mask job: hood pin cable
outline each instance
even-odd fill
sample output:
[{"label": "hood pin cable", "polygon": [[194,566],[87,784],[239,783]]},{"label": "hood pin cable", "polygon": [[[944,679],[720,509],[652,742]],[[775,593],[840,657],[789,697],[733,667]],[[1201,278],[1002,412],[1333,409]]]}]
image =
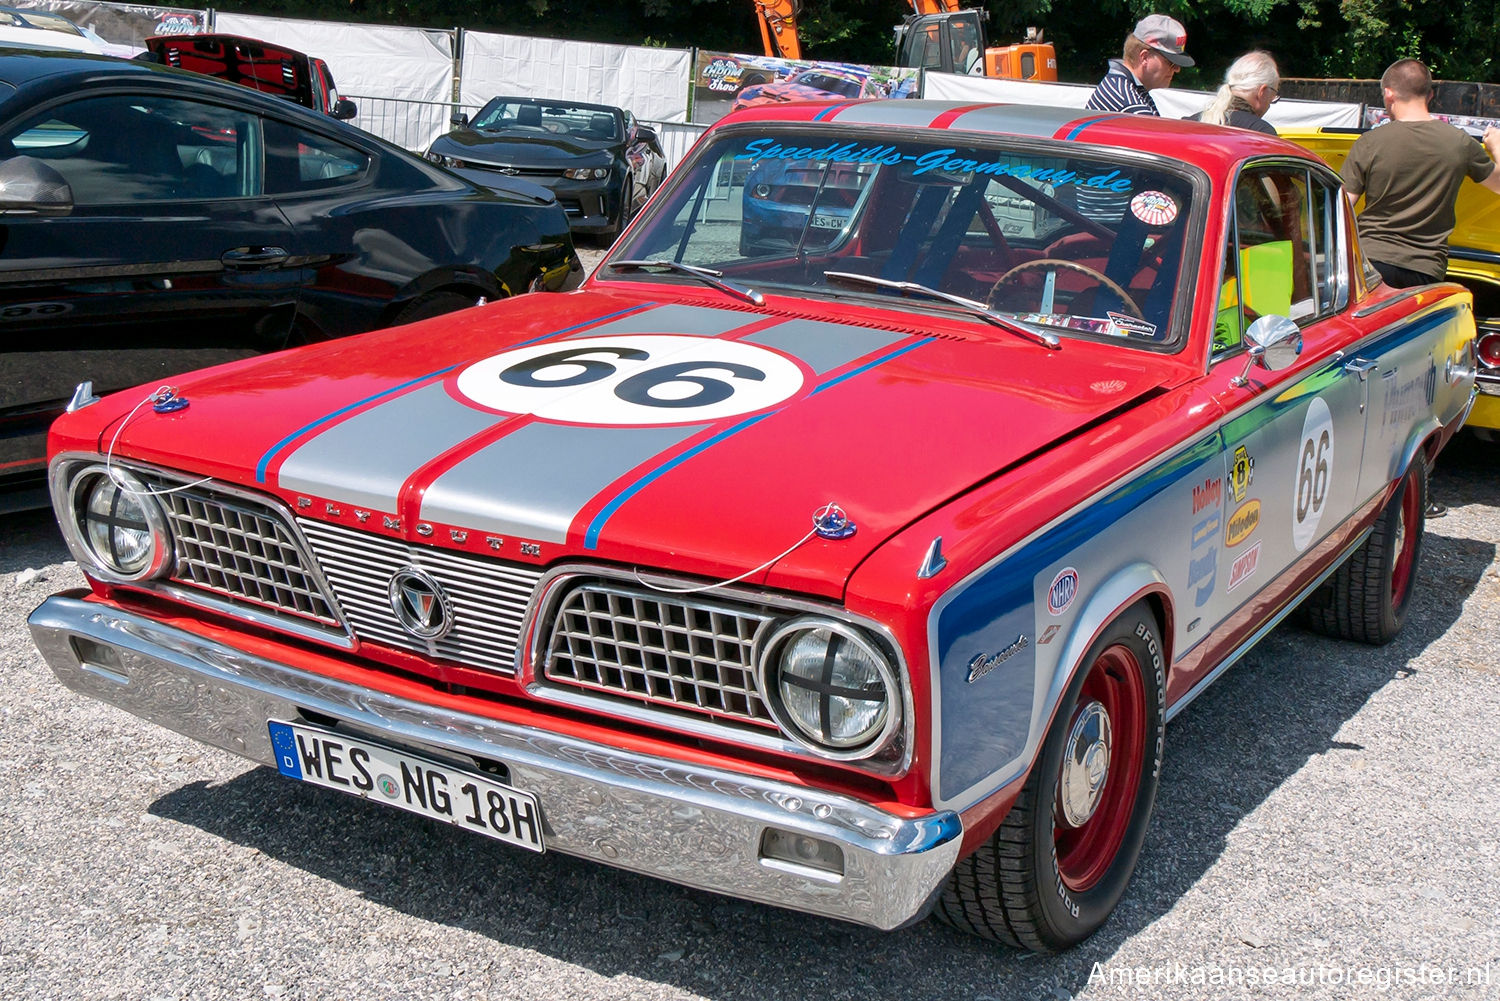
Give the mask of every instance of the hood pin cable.
[{"label": "hood pin cable", "polygon": [[786,550],[763,563],[735,577],[703,585],[683,588],[670,587],[653,583],[642,577],[639,571],[634,572],[635,579],[643,586],[660,593],[685,595],[703,592],[735,584],[767,569],[790,554],[815,536],[831,539],[843,539],[855,534],[856,525],[836,503],[829,502],[812,514],[813,527]]},{"label": "hood pin cable", "polygon": [[168,385],[162,385],[139,401],[119,424],[107,448],[104,462],[106,473],[117,488],[132,496],[160,496],[174,493],[211,482],[213,477],[206,477],[174,487],[155,490],[136,490],[129,485],[113,464],[113,453],[119,437],[143,406],[150,402],[155,412],[164,414],[179,411],[189,406],[187,398],[179,395],[176,388]]}]

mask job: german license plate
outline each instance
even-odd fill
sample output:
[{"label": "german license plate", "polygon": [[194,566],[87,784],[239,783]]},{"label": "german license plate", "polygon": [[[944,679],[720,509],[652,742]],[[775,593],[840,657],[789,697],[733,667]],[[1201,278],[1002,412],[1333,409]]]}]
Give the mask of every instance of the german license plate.
[{"label": "german license plate", "polygon": [[450,824],[536,852],[544,851],[538,802],[533,795],[476,774],[390,748],[303,725],[271,721],[267,724],[279,771],[290,778],[365,798]]},{"label": "german license plate", "polygon": [[820,229],[840,229],[843,224],[843,220],[838,216],[818,214],[814,214],[812,222],[813,228]]}]

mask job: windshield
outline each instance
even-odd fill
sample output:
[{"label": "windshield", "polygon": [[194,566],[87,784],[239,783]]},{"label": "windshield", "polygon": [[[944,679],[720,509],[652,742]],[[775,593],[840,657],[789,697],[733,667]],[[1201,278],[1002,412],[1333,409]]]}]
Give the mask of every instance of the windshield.
[{"label": "windshield", "polygon": [[488,132],[508,132],[518,134],[542,134],[565,135],[588,140],[617,141],[621,133],[617,113],[604,107],[497,98],[485,105],[472,121],[472,129]]},{"label": "windshield", "polygon": [[[611,256],[620,259],[665,260],[713,270],[732,281],[771,293],[888,299],[897,292],[828,278],[828,271],[920,285],[989,306],[1009,319],[1053,333],[1161,344],[1172,337],[1185,233],[1191,218],[1193,186],[1189,177],[1121,152],[1115,155],[1058,144],[1044,153],[1009,136],[980,141],[943,133],[921,140],[856,134],[847,129],[751,127],[724,131],[677,174],[677,183]],[[669,274],[608,274],[610,280],[673,280]]]},{"label": "windshield", "polygon": [[789,78],[790,82],[853,98],[860,97],[862,85],[859,79],[813,70],[809,70]]}]

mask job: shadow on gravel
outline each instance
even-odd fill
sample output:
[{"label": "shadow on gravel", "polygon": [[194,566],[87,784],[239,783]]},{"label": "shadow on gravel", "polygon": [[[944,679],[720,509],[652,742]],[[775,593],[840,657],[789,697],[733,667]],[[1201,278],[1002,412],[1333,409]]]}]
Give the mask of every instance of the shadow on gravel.
[{"label": "shadow on gravel", "polygon": [[[1429,534],[1409,624],[1397,641],[1382,649],[1335,641],[1284,625],[1172,722],[1154,820],[1137,873],[1117,913],[1098,935],[1066,955],[1045,957],[1015,953],[953,932],[933,921],[888,934],[717,897],[556,854],[534,856],[376,805],[293,784],[263,767],[218,786],[191,784],[155,801],[150,812],[246,846],[419,919],[466,930],[589,969],[604,977],[625,975],[726,1001],[782,996],[840,998],[1050,999],[1083,990],[1095,963],[1109,963],[1121,944],[1171,908],[1218,860],[1234,827],[1314,756],[1355,750],[1334,737],[1375,692],[1412,675],[1411,663],[1451,626],[1496,554],[1493,544]],[[1440,464],[1437,495],[1447,503],[1463,503],[1473,471],[1446,481]]]},{"label": "shadow on gravel", "polygon": [[72,559],[59,531],[51,508],[0,515],[0,576],[67,561]]}]

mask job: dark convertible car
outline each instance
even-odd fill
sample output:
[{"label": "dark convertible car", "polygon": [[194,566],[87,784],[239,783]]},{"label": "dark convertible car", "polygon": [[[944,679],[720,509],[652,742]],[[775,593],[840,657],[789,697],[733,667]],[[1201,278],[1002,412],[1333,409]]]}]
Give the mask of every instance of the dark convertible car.
[{"label": "dark convertible car", "polygon": [[99,392],[164,381],[175,373],[295,344],[403,323],[528,290],[571,288],[582,276],[565,215],[549,191],[523,181],[488,174],[482,184],[424,161],[359,130],[286,101],[183,70],[100,56],[0,49],[0,411],[0,509],[23,506],[42,473],[46,428],[85,379]]},{"label": "dark convertible car", "polygon": [[465,113],[453,117],[454,130],[433,142],[427,159],[451,167],[466,167],[525,178],[551,188],[567,212],[574,232],[590,234],[616,234],[658,187],[666,170],[666,160],[655,130],[638,123],[629,112],[616,107],[515,97],[497,97],[486,103],[471,121]]}]

